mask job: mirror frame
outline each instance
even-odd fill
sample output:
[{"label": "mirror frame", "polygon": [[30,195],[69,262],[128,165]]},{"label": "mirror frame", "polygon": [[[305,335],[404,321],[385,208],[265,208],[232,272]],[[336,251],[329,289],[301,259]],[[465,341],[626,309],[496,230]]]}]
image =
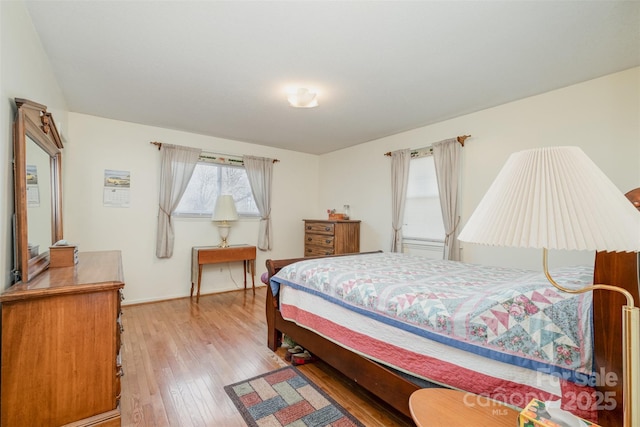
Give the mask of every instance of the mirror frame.
[{"label": "mirror frame", "polygon": [[17,113],[14,123],[14,156],[15,238],[14,282],[27,282],[35,277],[49,266],[50,259],[48,250],[30,259],[28,246],[26,156],[26,141],[27,135],[42,149],[50,156],[51,191],[51,227],[52,233],[51,240],[52,244],[63,238],[62,217],[62,187],[61,156],[62,142],[51,113],[47,112],[46,106],[24,99],[16,98]]}]

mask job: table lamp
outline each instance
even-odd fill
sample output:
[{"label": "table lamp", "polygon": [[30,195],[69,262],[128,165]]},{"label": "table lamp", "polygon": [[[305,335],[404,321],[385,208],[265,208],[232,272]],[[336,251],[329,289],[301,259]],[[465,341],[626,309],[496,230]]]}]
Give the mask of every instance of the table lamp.
[{"label": "table lamp", "polygon": [[640,426],[640,346],[640,310],[634,304],[633,296],[625,289],[608,284],[596,284],[580,289],[567,289],[556,282],[550,275],[547,262],[549,249],[621,252],[640,252],[640,213],[579,147],[546,147],[523,151],[512,154],[458,236],[461,241],[488,245],[543,249],[543,271],[551,284],[563,292],[580,293],[598,289],[619,292],[626,297],[626,305],[622,306],[623,342],[623,423],[625,427]]},{"label": "table lamp", "polygon": [[229,246],[227,240],[231,226],[230,222],[238,220],[238,215],[232,195],[220,195],[217,199],[211,221],[216,222],[221,240],[219,247],[225,248]]}]

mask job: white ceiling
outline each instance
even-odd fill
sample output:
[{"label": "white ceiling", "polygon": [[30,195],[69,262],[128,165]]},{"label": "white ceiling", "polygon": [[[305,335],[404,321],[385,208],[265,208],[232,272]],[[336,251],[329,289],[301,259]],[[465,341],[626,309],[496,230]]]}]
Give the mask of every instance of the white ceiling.
[{"label": "white ceiling", "polygon": [[[71,111],[316,154],[325,153],[469,113],[640,65],[640,2],[602,1],[380,1],[87,1],[48,1],[27,1],[29,11]],[[319,89],[320,107],[313,109],[293,109],[286,102],[286,88],[293,83]]]}]

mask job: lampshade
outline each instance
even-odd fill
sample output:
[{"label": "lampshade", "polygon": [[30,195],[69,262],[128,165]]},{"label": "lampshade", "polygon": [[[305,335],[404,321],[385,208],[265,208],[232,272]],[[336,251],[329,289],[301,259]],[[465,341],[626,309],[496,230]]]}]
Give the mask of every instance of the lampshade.
[{"label": "lampshade", "polygon": [[512,247],[627,252],[640,251],[640,213],[608,178],[579,147],[543,147],[512,154],[459,235],[459,240],[472,243]]},{"label": "lampshade", "polygon": [[317,93],[313,92],[306,88],[299,88],[294,92],[288,95],[288,100],[289,104],[294,107],[301,108],[312,108],[318,106]]},{"label": "lampshade", "polygon": [[217,199],[216,203],[212,217],[212,221],[234,221],[238,220],[238,216],[234,201],[232,195],[220,195]]}]

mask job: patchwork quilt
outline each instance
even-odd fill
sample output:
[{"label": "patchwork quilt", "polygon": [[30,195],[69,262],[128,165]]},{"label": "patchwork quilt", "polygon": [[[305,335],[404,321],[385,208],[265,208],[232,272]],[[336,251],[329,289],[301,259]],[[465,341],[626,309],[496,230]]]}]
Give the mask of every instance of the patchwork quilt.
[{"label": "patchwork quilt", "polygon": [[[281,284],[314,295],[387,324],[426,338],[476,354],[525,368],[561,374],[563,379],[583,384],[590,382],[593,369],[592,348],[591,293],[569,294],[556,290],[540,272],[518,269],[483,266],[450,261],[432,260],[404,254],[388,253],[306,260],[286,266],[272,280],[272,289],[276,294]],[[581,266],[557,269],[551,274],[562,286],[579,288],[592,283],[593,268]]]}]

